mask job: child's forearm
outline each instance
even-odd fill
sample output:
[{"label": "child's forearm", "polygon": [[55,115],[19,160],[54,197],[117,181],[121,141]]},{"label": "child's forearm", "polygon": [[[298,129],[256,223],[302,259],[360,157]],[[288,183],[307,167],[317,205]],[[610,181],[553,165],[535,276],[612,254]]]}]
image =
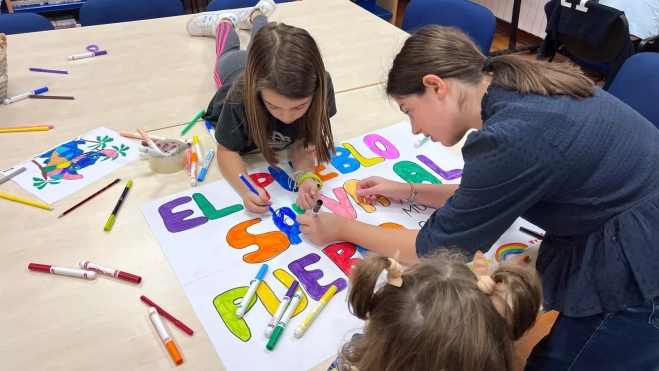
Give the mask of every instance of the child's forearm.
[{"label": "child's forearm", "polygon": [[239,177],[242,173],[253,185],[254,183],[248,175],[244,162],[240,154],[229,150],[218,144],[217,151],[217,160],[221,171],[224,177],[234,189],[237,193],[241,195],[249,191],[249,188],[243,183]]},{"label": "child's forearm", "polygon": [[346,218],[341,218],[342,222],[340,229],[340,240],[347,241],[379,254],[390,257],[394,257],[398,249],[400,252],[399,260],[403,263],[408,264],[412,264],[419,261],[416,251],[416,240],[419,230],[411,229],[392,229],[372,225]]},{"label": "child's forearm", "polygon": [[311,145],[305,149],[302,140],[296,140],[291,147],[291,159],[293,166],[294,171],[301,171],[313,173],[315,168],[315,147]]}]

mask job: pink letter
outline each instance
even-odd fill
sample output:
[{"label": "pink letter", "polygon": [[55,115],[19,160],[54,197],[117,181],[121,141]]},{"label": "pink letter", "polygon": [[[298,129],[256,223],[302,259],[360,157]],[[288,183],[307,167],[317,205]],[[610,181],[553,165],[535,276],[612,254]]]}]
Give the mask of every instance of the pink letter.
[{"label": "pink letter", "polygon": [[[378,155],[386,159],[396,159],[400,156],[399,152],[393,144],[386,139],[379,135],[375,134],[370,134],[365,136],[363,140],[367,147],[372,150],[374,154]],[[378,144],[382,145],[385,149],[383,150],[379,148]]]},{"label": "pink letter", "polygon": [[343,188],[337,187],[332,190],[334,194],[337,198],[338,202],[334,200],[323,195],[321,197],[324,206],[334,213],[341,216],[352,219],[356,219],[357,215],[355,210],[351,203],[350,203],[346,192]]}]

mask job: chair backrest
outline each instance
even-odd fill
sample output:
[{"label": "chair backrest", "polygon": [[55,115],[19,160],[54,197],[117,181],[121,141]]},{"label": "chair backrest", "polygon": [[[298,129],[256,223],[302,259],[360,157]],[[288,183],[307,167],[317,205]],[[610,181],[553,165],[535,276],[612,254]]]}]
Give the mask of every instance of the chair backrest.
[{"label": "chair backrest", "polygon": [[639,53],[627,59],[607,91],[634,109],[659,128],[659,104],[657,104],[657,98],[659,95],[659,70],[659,53]]},{"label": "chair backrest", "polygon": [[496,26],[496,21],[495,17],[490,10],[485,7],[467,0],[411,0],[406,9],[402,25],[403,30],[410,33],[424,26],[434,24],[444,26],[449,26],[458,28],[469,35],[479,46],[484,54],[488,55],[494,37]]},{"label": "chair backrest", "polygon": [[184,15],[184,11],[183,6],[180,0],[87,0],[80,10],[80,22],[82,26],[89,26],[143,20],[149,19]]},{"label": "chair backrest", "polygon": [[[597,46],[591,44],[584,40],[555,31],[555,39],[560,42],[570,55],[586,61],[603,63],[614,64],[623,49],[630,39],[628,22],[623,13],[611,24],[604,38],[604,42]],[[589,6],[596,7],[605,12],[617,12],[619,10],[598,4],[589,4]],[[585,19],[592,15],[587,12],[580,12]],[[594,3],[594,1],[589,1],[589,3]]]},{"label": "chair backrest", "polygon": [[15,13],[11,14],[0,14],[0,33],[4,33],[8,35],[15,34],[34,32],[54,30],[54,26],[44,17],[40,15],[32,13]]},{"label": "chair backrest", "polygon": [[[207,5],[206,10],[207,12],[214,11],[218,11],[243,8],[254,7],[259,0],[213,0]],[[294,1],[296,0],[280,0],[275,2],[278,4]]]}]

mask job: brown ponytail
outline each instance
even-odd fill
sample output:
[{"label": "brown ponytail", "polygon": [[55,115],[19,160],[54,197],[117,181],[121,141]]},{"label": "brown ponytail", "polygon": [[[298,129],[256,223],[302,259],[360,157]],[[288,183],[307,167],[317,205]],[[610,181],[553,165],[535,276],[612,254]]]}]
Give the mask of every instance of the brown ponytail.
[{"label": "brown ponytail", "polygon": [[477,85],[487,74],[492,76],[491,84],[510,90],[517,91],[523,94],[537,94],[545,96],[568,95],[577,98],[594,96],[593,84],[582,72],[579,68],[569,63],[552,63],[537,61],[514,55],[508,55],[486,58],[475,43],[464,33],[454,28],[433,25],[420,29],[408,38],[394,60],[393,65],[389,73],[386,90],[388,95],[398,97],[424,93],[423,77],[432,74],[444,79],[453,78],[473,86]]},{"label": "brown ponytail", "polygon": [[503,264],[493,272],[491,276],[494,281],[501,284],[503,292],[501,295],[510,300],[510,307],[504,316],[509,325],[513,340],[517,340],[535,324],[542,301],[542,289],[540,280],[538,276],[535,272],[528,269],[511,264]]},{"label": "brown ponytail", "polygon": [[361,338],[345,344],[341,350],[342,370],[354,366],[361,371],[417,371],[440,370],[469,371],[512,371],[514,367],[514,341],[533,325],[540,305],[541,294],[539,279],[536,274],[516,266],[502,266],[495,271],[491,278],[503,286],[501,300],[506,300],[512,304],[504,315],[497,311],[490,295],[486,295],[478,288],[476,276],[466,264],[466,258],[459,252],[444,249],[405,270],[401,287],[385,284],[374,292],[379,276],[391,264],[387,258],[371,254],[358,265],[353,274],[348,300],[352,311],[358,318],[369,321]]}]

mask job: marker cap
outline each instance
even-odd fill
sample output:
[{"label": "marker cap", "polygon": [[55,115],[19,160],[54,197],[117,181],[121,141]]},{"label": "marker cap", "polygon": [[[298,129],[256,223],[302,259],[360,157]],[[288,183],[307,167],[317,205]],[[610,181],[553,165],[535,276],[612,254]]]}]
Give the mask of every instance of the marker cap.
[{"label": "marker cap", "polygon": [[94,53],[95,56],[106,55],[107,53],[107,51],[106,50],[103,50],[95,52]]},{"label": "marker cap", "polygon": [[198,180],[199,182],[203,182],[204,179],[207,172],[207,168],[205,167],[203,167],[200,171],[199,175],[198,176]]},{"label": "marker cap", "polygon": [[104,231],[108,232],[109,231],[110,231],[114,223],[116,218],[114,214],[111,214],[109,218],[104,227]]},{"label": "marker cap", "polygon": [[281,326],[277,326],[274,331],[266,345],[266,349],[270,350],[274,349],[279,339],[283,332],[283,328]]},{"label": "marker cap", "polygon": [[296,291],[299,285],[299,281],[295,280],[294,281],[289,288],[285,295],[287,297],[292,298]]},{"label": "marker cap", "polygon": [[138,284],[141,283],[142,279],[140,276],[138,276],[128,273],[120,271],[118,275],[118,278],[128,281]]},{"label": "marker cap", "polygon": [[44,93],[48,91],[48,87],[43,87],[38,89],[37,89],[33,91],[34,93],[34,95],[38,95]]},{"label": "marker cap", "polygon": [[212,124],[208,121],[205,121],[205,126],[206,124],[207,129],[209,129],[209,130],[213,128]]},{"label": "marker cap", "polygon": [[34,263],[29,263],[28,268],[29,270],[36,271],[50,272],[51,265],[47,265]]},{"label": "marker cap", "polygon": [[264,277],[267,272],[268,268],[268,266],[267,264],[263,264],[257,275],[255,279],[258,280],[263,280]]},{"label": "marker cap", "polygon": [[165,346],[175,364],[179,365],[183,363],[183,359],[178,350],[174,342],[170,341],[165,344]]}]

